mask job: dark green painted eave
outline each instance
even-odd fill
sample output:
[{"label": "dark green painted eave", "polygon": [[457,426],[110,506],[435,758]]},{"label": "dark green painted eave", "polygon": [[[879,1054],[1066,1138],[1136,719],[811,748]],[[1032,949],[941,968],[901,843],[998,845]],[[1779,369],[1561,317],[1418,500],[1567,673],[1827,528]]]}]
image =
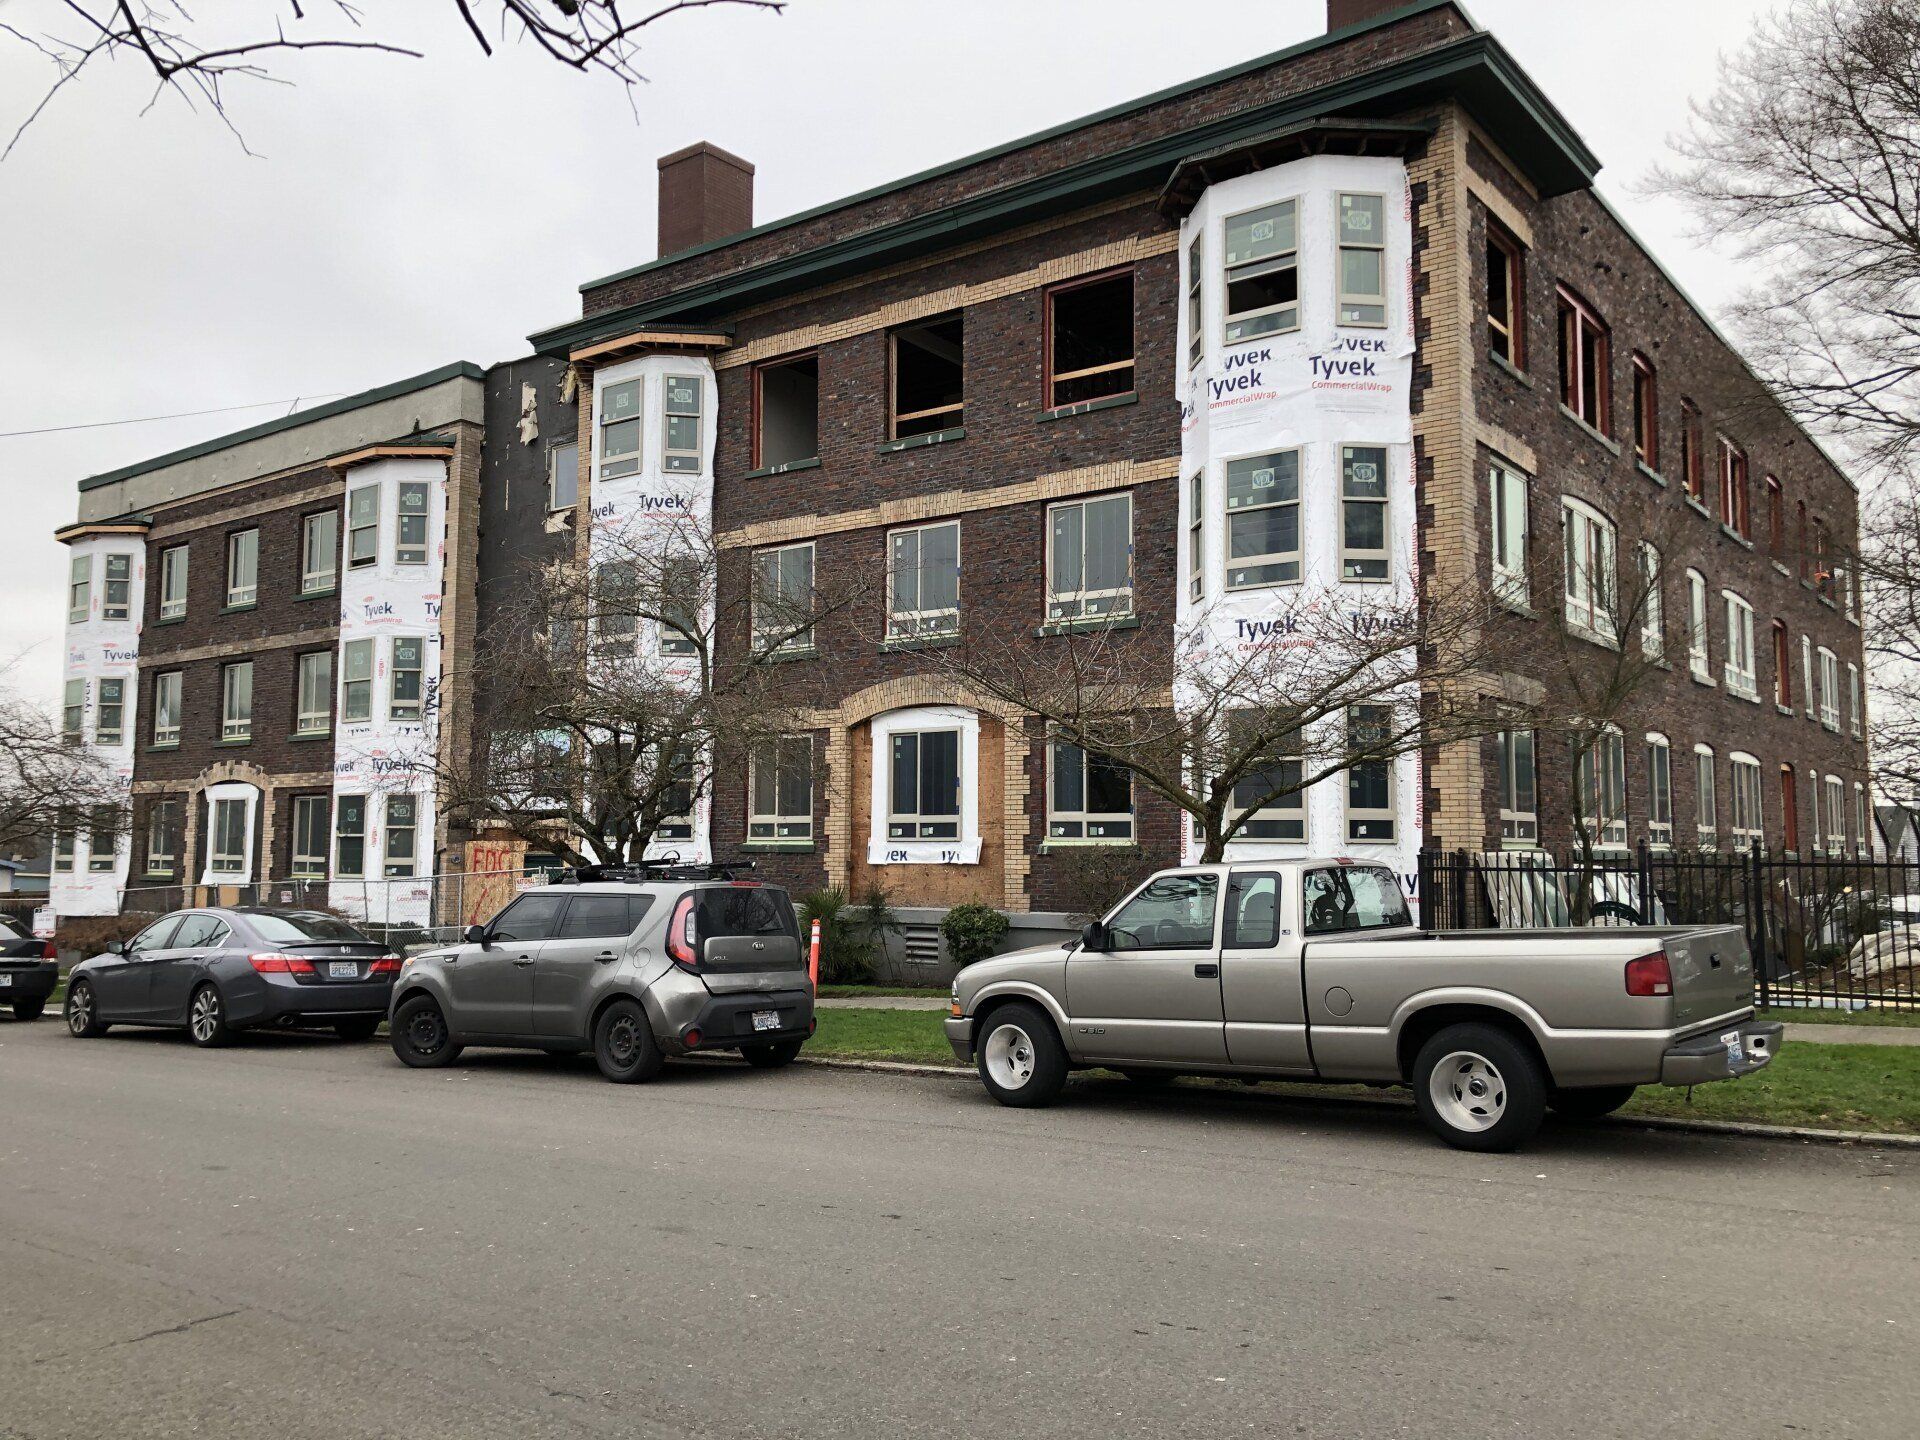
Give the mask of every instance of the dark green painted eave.
[{"label": "dark green painted eave", "polygon": [[1478,27],[1458,0],[1411,0],[1393,10],[1188,81],[1183,82],[856,193],[580,284],[583,293],[726,247],[897,192],[1145,108],[1179,98],[1411,18],[1451,5],[1470,26]]},{"label": "dark green painted eave", "polygon": [[304,410],[79,481],[78,489],[84,492],[210,454],[237,445],[428,388],[452,379],[463,378],[484,382],[486,371],[478,365],[463,361],[444,365],[428,372]]},{"label": "dark green painted eave", "polygon": [[580,319],[528,337],[539,353],[563,356],[576,347],[650,323],[691,321],[827,283],[1130,193],[1159,191],[1181,159],[1257,138],[1282,125],[1338,116],[1387,114],[1439,98],[1458,98],[1548,196],[1590,186],[1600,163],[1564,118],[1492,35],[1482,32],[1272,104],[1238,111],[1204,124],[791,255],[708,279],[655,299]]}]

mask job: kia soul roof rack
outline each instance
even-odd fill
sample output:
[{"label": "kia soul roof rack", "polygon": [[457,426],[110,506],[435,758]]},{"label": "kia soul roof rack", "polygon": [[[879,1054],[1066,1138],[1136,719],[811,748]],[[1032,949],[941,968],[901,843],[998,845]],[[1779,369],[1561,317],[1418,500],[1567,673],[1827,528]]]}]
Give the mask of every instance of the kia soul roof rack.
[{"label": "kia soul roof rack", "polygon": [[609,883],[643,883],[666,880],[714,880],[729,881],[755,869],[756,862],[751,859],[704,862],[681,861],[676,857],[618,865],[590,865],[563,869],[554,877],[555,884]]}]

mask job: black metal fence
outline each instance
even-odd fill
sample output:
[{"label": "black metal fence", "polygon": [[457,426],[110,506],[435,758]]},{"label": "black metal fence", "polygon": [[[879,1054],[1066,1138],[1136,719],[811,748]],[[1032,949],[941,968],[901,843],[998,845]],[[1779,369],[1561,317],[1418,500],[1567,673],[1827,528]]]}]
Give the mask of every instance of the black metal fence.
[{"label": "black metal fence", "polygon": [[1562,858],[1543,851],[1479,852],[1422,852],[1418,880],[1422,924],[1438,929],[1733,923],[1744,927],[1755,962],[1757,999],[1763,1004],[1851,1009],[1882,1007],[1920,1010],[1920,864],[1843,856],[1800,858],[1751,853],[1674,852],[1643,847],[1636,852],[1617,851]]}]

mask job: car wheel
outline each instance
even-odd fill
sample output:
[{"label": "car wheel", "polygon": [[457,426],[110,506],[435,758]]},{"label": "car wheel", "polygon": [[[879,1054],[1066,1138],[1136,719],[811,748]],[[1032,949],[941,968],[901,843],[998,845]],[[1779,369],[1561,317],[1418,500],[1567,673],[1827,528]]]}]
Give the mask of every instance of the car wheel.
[{"label": "car wheel", "polygon": [[1144,1088],[1159,1088],[1170,1084],[1176,1077],[1170,1072],[1152,1070],[1128,1069],[1120,1072],[1126,1080]]},{"label": "car wheel", "polygon": [[798,1038],[774,1044],[743,1046],[740,1053],[750,1066],[763,1069],[779,1069],[791,1064],[800,1054],[804,1041]]},{"label": "car wheel", "polygon": [[617,999],[601,1013],[594,1032],[594,1056],[602,1076],[615,1083],[631,1083],[647,1080],[656,1075],[664,1064],[664,1056],[654,1038],[643,1006],[631,999]]},{"label": "car wheel", "polygon": [[1507,1032],[1491,1025],[1470,1023],[1446,1027],[1422,1045],[1413,1067],[1412,1086],[1416,1108],[1429,1129],[1455,1148],[1484,1152],[1509,1151],[1524,1143],[1537,1131],[1543,1116],[1548,1086],[1540,1064],[1528,1048]]},{"label": "car wheel", "polygon": [[1022,1002],[995,1009],[983,1025],[977,1045],[977,1067],[987,1091],[1003,1105],[1025,1108],[1049,1105],[1060,1095],[1068,1073],[1067,1056],[1050,1019],[1038,1006]]},{"label": "car wheel", "polygon": [[202,1048],[216,1048],[226,1045],[232,1038],[233,1033],[227,1023],[223,1001],[216,987],[210,983],[203,983],[193,993],[190,1001],[188,1017],[188,1037],[193,1044]]},{"label": "car wheel", "polygon": [[403,1002],[394,1013],[390,1027],[390,1044],[395,1055],[411,1068],[435,1068],[449,1064],[460,1054],[462,1046],[455,1043],[440,1006],[431,995],[419,994]]},{"label": "car wheel", "polygon": [[64,1015],[70,1032],[74,1037],[91,1038],[107,1033],[109,1026],[98,1018],[96,998],[89,982],[80,979],[71,984],[66,997]]},{"label": "car wheel", "polygon": [[16,1020],[25,1022],[39,1019],[45,1008],[45,999],[34,999],[15,1002],[12,1006],[12,1012]]},{"label": "car wheel", "polygon": [[1583,1120],[1597,1119],[1617,1111],[1635,1094],[1638,1087],[1633,1085],[1555,1089],[1548,1099],[1548,1106],[1557,1114],[1568,1119]]},{"label": "car wheel", "polygon": [[362,1017],[337,1021],[333,1025],[334,1032],[343,1040],[353,1042],[363,1042],[373,1037],[377,1031],[380,1022],[378,1018]]}]

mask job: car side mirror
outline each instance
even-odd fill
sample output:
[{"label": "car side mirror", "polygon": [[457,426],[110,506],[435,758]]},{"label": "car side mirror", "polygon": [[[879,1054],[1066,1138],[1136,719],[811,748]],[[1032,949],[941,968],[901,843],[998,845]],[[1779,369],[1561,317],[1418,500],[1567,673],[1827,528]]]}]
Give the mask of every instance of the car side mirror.
[{"label": "car side mirror", "polygon": [[482,924],[473,924],[468,927],[464,933],[464,938],[467,943],[476,944],[485,947],[488,943],[488,931],[486,926]]},{"label": "car side mirror", "polygon": [[112,953],[125,957],[134,953],[131,939],[121,939],[113,943]]},{"label": "car side mirror", "polygon": [[1086,923],[1081,932],[1081,944],[1083,949],[1091,953],[1103,953],[1108,949],[1109,938],[1106,926],[1097,919]]}]

